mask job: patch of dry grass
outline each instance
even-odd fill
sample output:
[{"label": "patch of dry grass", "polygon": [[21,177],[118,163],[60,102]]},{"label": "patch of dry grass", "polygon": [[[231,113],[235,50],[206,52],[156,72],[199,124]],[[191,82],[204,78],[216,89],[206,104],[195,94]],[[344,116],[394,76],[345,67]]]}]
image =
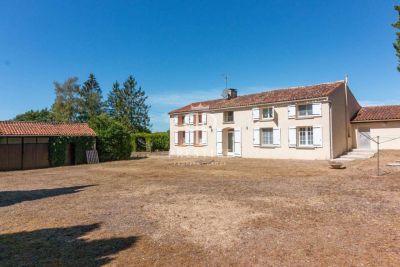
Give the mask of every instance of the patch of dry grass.
[{"label": "patch of dry grass", "polygon": [[[331,170],[325,161],[264,160],[230,158],[226,159],[210,159],[199,163],[197,159],[170,158],[161,156],[150,156],[149,158],[101,164],[26,171],[0,173],[0,265],[156,265],[259,265],[307,266],[312,265],[397,265],[400,261],[400,170],[393,167],[383,167],[384,176],[376,177],[376,159],[348,163],[345,170]],[[385,151],[382,156],[382,167],[387,162],[400,158],[400,151]]]}]

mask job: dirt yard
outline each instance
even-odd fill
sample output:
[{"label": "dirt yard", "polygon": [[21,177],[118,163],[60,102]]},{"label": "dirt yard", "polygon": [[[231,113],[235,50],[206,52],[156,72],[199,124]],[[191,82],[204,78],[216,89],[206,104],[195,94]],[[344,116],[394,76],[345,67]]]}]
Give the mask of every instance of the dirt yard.
[{"label": "dirt yard", "polygon": [[[345,170],[330,170],[326,161],[257,160],[232,158],[200,161],[196,159],[155,156],[150,158],[100,164],[37,170],[0,173],[0,266],[34,266],[94,266],[106,264],[124,266],[278,266],[395,266],[400,264],[400,167],[384,167],[383,176],[376,177],[376,159],[348,163]],[[400,158],[399,152],[385,152],[382,156],[382,167],[388,162]]]}]

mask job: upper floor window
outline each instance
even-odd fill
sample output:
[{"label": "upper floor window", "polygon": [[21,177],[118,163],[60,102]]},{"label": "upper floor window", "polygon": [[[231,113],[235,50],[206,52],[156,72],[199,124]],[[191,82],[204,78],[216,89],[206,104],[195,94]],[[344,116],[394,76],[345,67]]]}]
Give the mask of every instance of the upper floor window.
[{"label": "upper floor window", "polygon": [[226,113],[225,111],[223,115],[224,117],[224,121],[225,123],[229,123],[234,122],[234,112],[232,111],[226,111]]},{"label": "upper floor window", "polygon": [[202,124],[203,122],[203,118],[202,114],[198,114],[197,117],[198,124]]},{"label": "upper floor window", "polygon": [[303,105],[298,105],[298,115],[299,117],[310,116],[314,115],[313,112],[313,105],[311,104],[305,104]]},{"label": "upper floor window", "polygon": [[265,119],[273,119],[274,115],[274,112],[272,107],[267,107],[269,108],[263,108],[262,111],[262,118]]}]

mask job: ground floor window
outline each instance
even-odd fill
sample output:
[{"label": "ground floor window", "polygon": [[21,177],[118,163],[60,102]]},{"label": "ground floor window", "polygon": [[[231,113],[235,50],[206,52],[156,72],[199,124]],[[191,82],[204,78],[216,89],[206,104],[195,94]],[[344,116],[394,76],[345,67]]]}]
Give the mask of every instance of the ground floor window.
[{"label": "ground floor window", "polygon": [[299,127],[299,145],[302,146],[306,146],[313,145],[313,127]]},{"label": "ground floor window", "polygon": [[262,128],[261,131],[261,145],[273,145],[273,128]]}]

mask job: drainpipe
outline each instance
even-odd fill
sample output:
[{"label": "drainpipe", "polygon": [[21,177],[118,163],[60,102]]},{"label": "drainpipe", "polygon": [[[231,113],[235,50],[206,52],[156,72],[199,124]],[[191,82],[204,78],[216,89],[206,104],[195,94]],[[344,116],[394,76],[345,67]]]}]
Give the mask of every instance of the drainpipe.
[{"label": "drainpipe", "polygon": [[346,119],[345,117],[346,134],[346,153],[349,149],[349,144],[348,137],[349,139],[349,134],[348,130],[349,126],[348,119],[349,121],[348,108],[348,77],[346,74],[345,79],[345,113]]},{"label": "drainpipe", "polygon": [[332,103],[331,101],[327,102],[329,103],[329,128],[330,128],[329,132],[330,136],[329,135],[330,141],[330,159],[333,160],[333,139],[332,134],[333,136],[332,131]]}]

